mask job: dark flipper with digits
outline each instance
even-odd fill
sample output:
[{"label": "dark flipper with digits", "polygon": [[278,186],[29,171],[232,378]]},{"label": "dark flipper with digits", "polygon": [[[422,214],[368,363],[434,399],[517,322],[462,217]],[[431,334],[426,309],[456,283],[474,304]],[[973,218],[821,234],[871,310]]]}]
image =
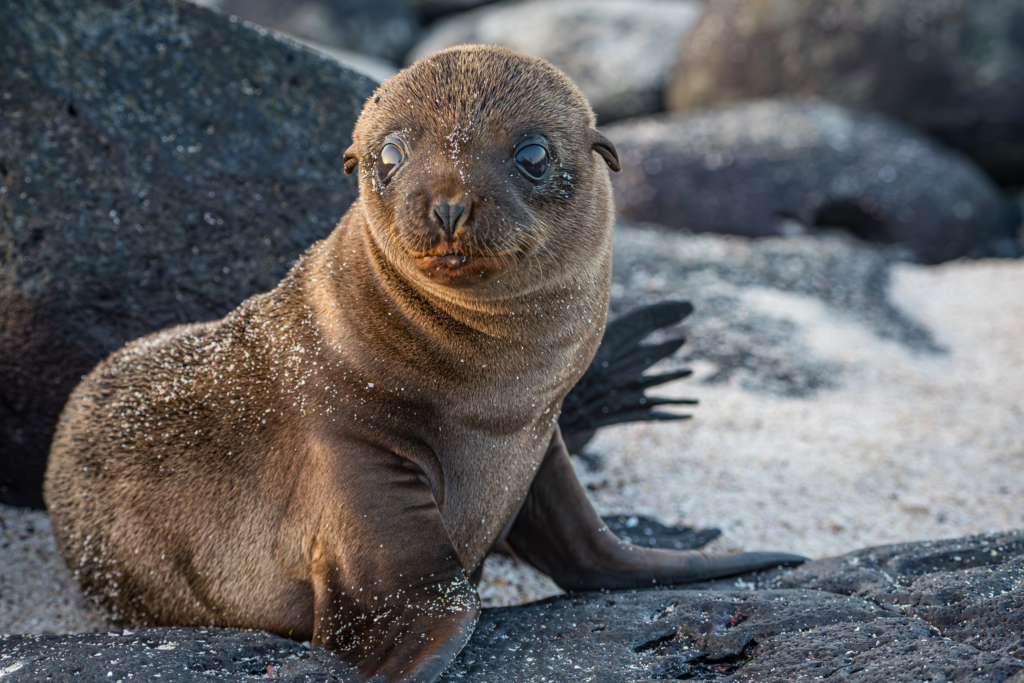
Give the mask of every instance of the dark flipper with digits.
[{"label": "dark flipper with digits", "polygon": [[564,399],[559,424],[569,452],[579,453],[600,427],[631,421],[672,420],[685,419],[690,416],[659,410],[660,405],[695,405],[697,400],[651,398],[644,395],[645,389],[691,375],[691,371],[686,369],[648,376],[641,374],[649,367],[673,353],[683,345],[685,338],[680,337],[655,345],[640,345],[643,339],[657,330],[679,323],[693,311],[692,304],[684,301],[667,301],[639,308],[610,322],[601,344],[587,371]]}]

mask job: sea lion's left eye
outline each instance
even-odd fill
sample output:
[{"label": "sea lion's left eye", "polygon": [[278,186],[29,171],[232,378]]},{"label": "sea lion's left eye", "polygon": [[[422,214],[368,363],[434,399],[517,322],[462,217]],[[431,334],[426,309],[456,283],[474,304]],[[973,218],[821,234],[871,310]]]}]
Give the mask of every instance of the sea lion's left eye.
[{"label": "sea lion's left eye", "polygon": [[517,152],[515,156],[515,162],[522,173],[532,180],[540,180],[546,173],[548,166],[548,154],[546,149],[542,146],[538,144],[531,144],[524,147]]},{"label": "sea lion's left eye", "polygon": [[389,143],[383,147],[380,153],[378,163],[378,175],[382,181],[386,180],[392,172],[403,160],[403,155],[401,149],[394,144]]}]

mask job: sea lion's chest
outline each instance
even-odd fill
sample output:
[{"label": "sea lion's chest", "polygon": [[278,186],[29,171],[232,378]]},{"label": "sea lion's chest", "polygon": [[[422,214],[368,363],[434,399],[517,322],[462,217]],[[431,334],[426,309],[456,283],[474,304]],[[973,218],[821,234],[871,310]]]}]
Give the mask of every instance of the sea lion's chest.
[{"label": "sea lion's chest", "polygon": [[470,571],[479,564],[496,541],[526,495],[548,448],[555,425],[552,419],[540,419],[515,433],[498,435],[454,424],[447,426],[449,437],[439,441],[438,456],[444,472],[445,494],[441,510],[443,519],[464,566]]},{"label": "sea lion's chest", "polygon": [[[479,370],[460,377],[456,371],[443,378],[425,376],[395,359],[388,364],[365,363],[355,368],[336,356],[335,363],[318,362],[323,383],[312,373],[294,373],[308,377],[302,388],[312,400],[296,402],[305,405],[307,414],[316,398],[328,402],[316,409],[341,441],[356,445],[374,442],[379,449],[395,453],[417,465],[430,481],[449,535],[464,567],[470,572],[484,559],[527,493],[556,428],[559,405],[577,377],[572,360],[581,350],[567,348],[524,359],[510,353],[484,363],[473,360]],[[355,381],[331,382],[331,378],[359,378]],[[344,461],[347,456],[343,447],[337,455]],[[338,462],[345,469],[353,463]]]}]

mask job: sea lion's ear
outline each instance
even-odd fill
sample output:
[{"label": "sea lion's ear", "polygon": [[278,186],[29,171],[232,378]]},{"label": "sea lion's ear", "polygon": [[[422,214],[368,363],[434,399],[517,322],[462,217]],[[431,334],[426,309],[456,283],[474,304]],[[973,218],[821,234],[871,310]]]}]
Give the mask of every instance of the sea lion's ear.
[{"label": "sea lion's ear", "polygon": [[359,163],[359,160],[357,154],[356,144],[354,142],[345,152],[343,157],[344,171],[346,175],[351,175]]},{"label": "sea lion's ear", "polygon": [[595,129],[591,129],[592,149],[600,155],[605,161],[610,169],[615,172],[620,172],[621,168],[616,149],[612,142],[601,133]]}]

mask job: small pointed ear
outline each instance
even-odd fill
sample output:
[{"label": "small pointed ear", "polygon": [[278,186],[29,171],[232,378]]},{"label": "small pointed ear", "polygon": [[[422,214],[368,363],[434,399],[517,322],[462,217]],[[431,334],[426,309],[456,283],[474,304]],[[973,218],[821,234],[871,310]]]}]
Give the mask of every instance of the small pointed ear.
[{"label": "small pointed ear", "polygon": [[343,157],[344,171],[346,175],[351,175],[359,163],[359,160],[357,154],[356,144],[354,142],[345,152]]},{"label": "small pointed ear", "polygon": [[592,149],[600,155],[605,161],[610,169],[615,172],[620,172],[621,168],[616,149],[612,142],[601,133],[595,129],[591,129]]}]

